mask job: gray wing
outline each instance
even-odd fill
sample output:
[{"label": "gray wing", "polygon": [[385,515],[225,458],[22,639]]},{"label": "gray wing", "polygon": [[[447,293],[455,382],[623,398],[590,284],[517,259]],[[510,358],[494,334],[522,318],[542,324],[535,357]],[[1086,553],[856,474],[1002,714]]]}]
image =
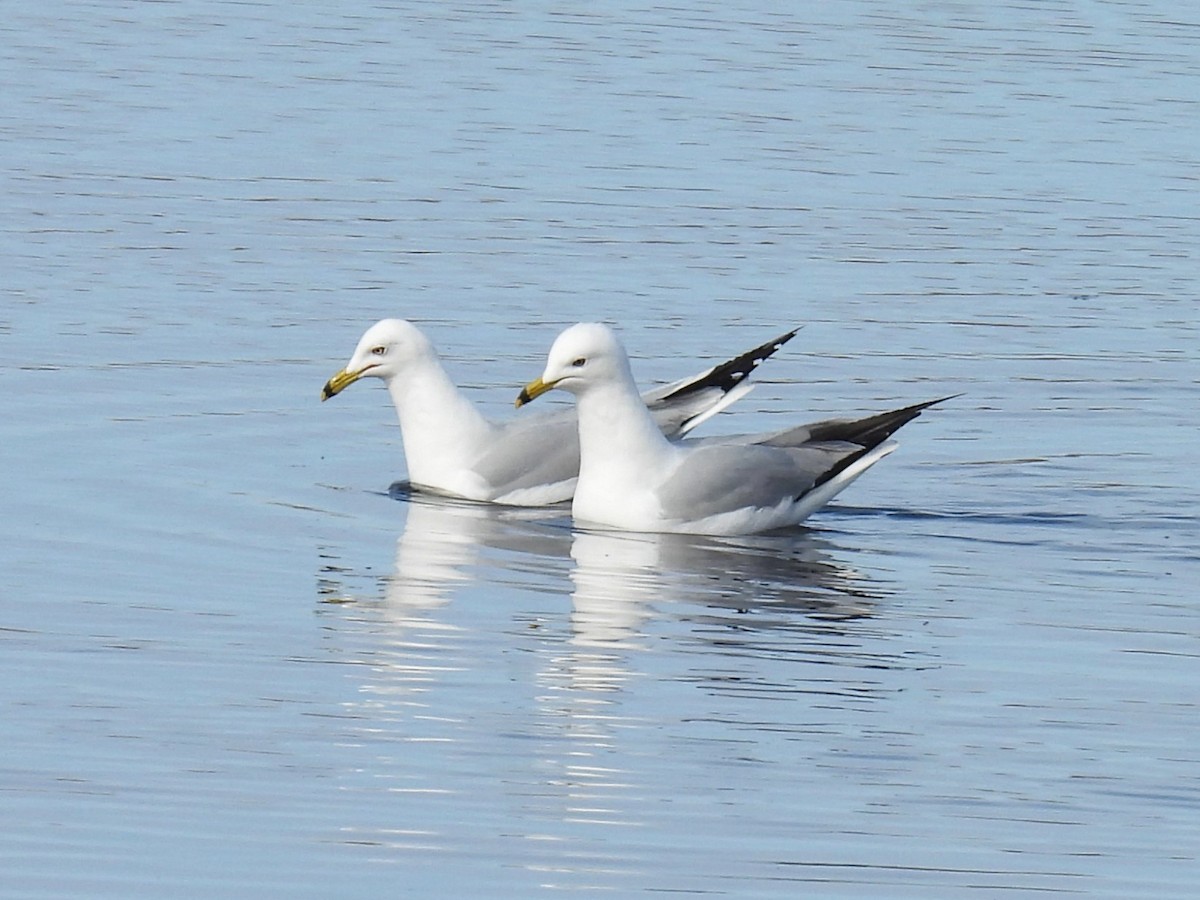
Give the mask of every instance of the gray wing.
[{"label": "gray wing", "polygon": [[841,466],[864,451],[860,445],[842,442],[811,443],[795,448],[783,448],[751,444],[708,444],[697,448],[657,491],[664,518],[694,520],[717,514],[750,508],[771,508],[786,500],[796,500],[824,481],[828,473],[839,470]]},{"label": "gray wing", "polygon": [[494,498],[513,492],[545,487],[545,496],[525,501],[538,504],[565,501],[571,498],[579,470],[579,441],[577,419],[574,408],[535,415],[524,415],[496,426],[495,434],[472,467],[494,490]]},{"label": "gray wing", "polygon": [[946,397],[855,420],[828,420],[765,434],[681,441],[680,445],[694,451],[660,490],[659,497],[666,517],[694,519],[739,509],[772,507],[789,497],[796,500],[833,478],[892,436],[898,429],[920,415],[924,409],[952,398]]}]

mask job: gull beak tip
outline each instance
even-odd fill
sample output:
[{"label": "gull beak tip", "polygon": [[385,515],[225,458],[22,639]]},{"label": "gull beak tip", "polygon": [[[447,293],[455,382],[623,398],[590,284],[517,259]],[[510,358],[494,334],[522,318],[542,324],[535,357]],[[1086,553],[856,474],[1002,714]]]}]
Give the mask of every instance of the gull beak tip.
[{"label": "gull beak tip", "polygon": [[361,378],[366,370],[355,372],[344,369],[337,373],[326,382],[321,392],[321,400],[325,401],[340,393],[348,386]]},{"label": "gull beak tip", "polygon": [[554,387],[557,382],[546,383],[543,379],[539,378],[534,381],[524,386],[521,390],[515,402],[515,407],[519,408],[545,393]]}]

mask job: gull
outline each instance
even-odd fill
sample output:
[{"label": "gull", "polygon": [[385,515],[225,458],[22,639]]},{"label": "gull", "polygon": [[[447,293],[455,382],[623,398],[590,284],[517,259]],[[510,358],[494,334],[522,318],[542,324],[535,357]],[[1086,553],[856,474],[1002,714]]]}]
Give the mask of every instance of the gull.
[{"label": "gull", "polygon": [[[579,464],[578,430],[574,408],[501,422],[489,421],[449,378],[428,338],[411,322],[387,318],[370,327],[361,338],[347,366],[332,377],[323,387],[322,400],[327,400],[363,377],[381,378],[390,393],[399,418],[410,483],[418,489],[463,499],[527,506],[549,505],[569,500],[573,495]],[[796,334],[794,330],[692,377],[649,391],[637,399],[652,427],[666,439],[682,436],[751,390],[749,374]]]},{"label": "gull", "polygon": [[645,532],[675,532],[718,535],[749,534],[798,524],[898,446],[890,436],[925,409],[950,397],[856,420],[828,420],[769,433],[670,442],[662,437],[638,396],[628,358],[618,336],[604,324],[580,323],[563,331],[551,347],[543,374],[519,392],[517,407],[554,388],[575,394],[581,450],[580,471],[571,511],[578,522],[603,528]]}]

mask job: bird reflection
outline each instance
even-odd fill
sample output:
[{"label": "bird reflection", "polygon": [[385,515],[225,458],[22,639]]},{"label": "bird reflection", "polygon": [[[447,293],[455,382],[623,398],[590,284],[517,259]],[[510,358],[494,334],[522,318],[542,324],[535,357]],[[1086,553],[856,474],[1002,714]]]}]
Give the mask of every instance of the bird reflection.
[{"label": "bird reflection", "polygon": [[[537,676],[543,691],[537,701],[543,727],[556,738],[540,751],[544,766],[554,768],[555,792],[542,795],[543,815],[569,820],[640,824],[645,813],[637,797],[647,789],[636,774],[622,767],[622,748],[644,722],[632,711],[640,708],[638,682],[649,677],[663,678],[662,665],[687,667],[673,678],[709,686],[717,677],[710,669],[714,661],[724,678],[741,668],[728,657],[733,652],[745,654],[750,677],[778,650],[748,645],[758,629],[809,628],[820,630],[869,615],[874,597],[863,576],[835,561],[831,547],[813,533],[796,529],[785,534],[735,538],[577,530],[572,541],[570,636],[564,649],[546,656]],[[718,652],[699,660],[678,654],[679,645],[698,642]],[[666,624],[670,644],[651,643]],[[669,625],[683,621],[691,625],[681,634]]]},{"label": "bird reflection", "polygon": [[[867,578],[837,560],[838,548],[810,530],[733,538],[572,530],[566,510],[505,508],[414,494],[397,485],[390,492],[406,504],[406,525],[397,542],[394,567],[371,598],[334,605],[339,658],[355,660],[356,695],[343,704],[347,719],[357,722],[352,743],[376,754],[364,766],[406,797],[397,820],[384,829],[354,823],[354,832],[408,853],[410,834],[421,834],[423,853],[451,846],[439,798],[479,790],[470,778],[483,747],[507,775],[496,783],[529,821],[546,822],[545,829],[645,825],[647,798],[655,795],[653,767],[631,766],[630,748],[672,719],[647,719],[646,696],[693,696],[706,722],[742,708],[707,701],[731,690],[778,694],[807,690],[806,675],[819,663],[822,698],[838,690],[851,699],[862,691],[862,649],[849,640],[836,650],[827,639],[827,629],[849,630],[872,613],[877,591]],[[331,558],[322,571],[322,591],[344,598],[357,575]],[[795,728],[792,718],[774,724],[754,706],[739,742],[756,727]],[[829,653],[843,653],[846,666],[827,667]],[[518,602],[492,602],[501,593]]]},{"label": "bird reflection", "polygon": [[[389,494],[407,505],[407,523],[397,542],[393,571],[383,580],[381,611],[394,625],[428,620],[460,591],[476,583],[557,592],[565,568],[572,586],[568,644],[628,651],[643,646],[647,623],[663,618],[691,622],[698,633],[759,631],[780,628],[811,628],[868,617],[881,594],[864,575],[836,559],[837,548],[816,533],[799,527],[774,534],[731,537],[571,530],[566,511],[495,506],[417,493],[401,482],[389,488]],[[322,593],[339,593],[331,575],[344,570],[328,565],[323,574]]]},{"label": "bird reflection", "polygon": [[577,531],[571,546],[572,567],[571,653],[556,660],[557,678],[566,678],[574,688],[593,691],[617,689],[627,678],[628,653],[645,647],[652,621],[663,619],[691,622],[693,637],[726,648],[747,643],[745,635],[767,629],[827,630],[835,623],[869,616],[878,594],[868,588],[863,575],[833,559],[831,546],[811,532],[795,529],[783,534],[730,537],[602,531]]},{"label": "bird reflection", "polygon": [[385,605],[390,613],[402,619],[416,610],[431,609],[446,604],[458,589],[476,580],[485,550],[503,551],[507,562],[515,562],[515,557],[531,555],[544,560],[565,559],[569,550],[570,532],[543,509],[506,507],[440,497],[413,491],[405,482],[391,485],[388,493],[394,498],[406,501],[408,508],[406,526],[397,543],[394,572],[385,585]]},{"label": "bird reflection", "polygon": [[639,534],[593,531],[576,533],[570,553],[576,565],[572,573],[575,634],[578,642],[626,641],[634,637],[641,623],[651,616],[656,605],[681,604],[680,616],[698,622],[721,622],[742,629],[781,625],[787,617],[801,616],[829,622],[869,616],[878,593],[866,587],[866,577],[833,559],[831,546],[811,532],[795,529],[781,535],[729,537],[665,534]]}]

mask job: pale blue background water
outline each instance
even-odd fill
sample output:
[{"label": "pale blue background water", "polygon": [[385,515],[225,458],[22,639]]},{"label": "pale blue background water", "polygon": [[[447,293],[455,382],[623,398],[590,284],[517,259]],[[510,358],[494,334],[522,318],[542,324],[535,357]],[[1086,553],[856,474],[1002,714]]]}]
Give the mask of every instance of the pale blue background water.
[{"label": "pale blue background water", "polygon": [[[1196,447],[1200,17],[1178,2],[588,4],[10,2],[0,29],[1,290],[0,525],[0,895],[7,897],[409,897],[678,894],[741,897],[1191,897],[1200,869],[1200,753],[1196,748],[1200,635]],[[564,512],[496,512],[387,494],[404,467],[387,395],[366,383],[321,406],[317,392],[371,322],[388,314],[420,321],[477,400],[503,416],[561,326],[586,317],[619,324],[644,384],[675,378],[804,322],[750,398],[707,430],[766,428],[804,418],[866,412],[962,390],[967,395],[905,428],[902,448],[802,530],[736,542],[575,534]]]}]

